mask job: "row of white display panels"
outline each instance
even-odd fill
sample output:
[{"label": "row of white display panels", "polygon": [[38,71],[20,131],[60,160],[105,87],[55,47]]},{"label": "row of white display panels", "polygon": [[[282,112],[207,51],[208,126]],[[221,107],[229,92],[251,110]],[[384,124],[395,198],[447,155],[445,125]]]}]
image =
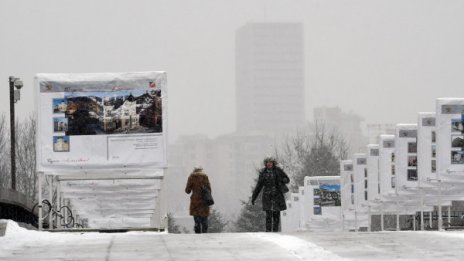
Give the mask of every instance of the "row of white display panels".
[{"label": "row of white display panels", "polygon": [[[300,188],[300,193],[292,193],[291,198],[287,203],[288,209],[282,213],[282,231],[290,231],[300,229],[319,230],[335,230],[339,229],[350,230],[356,230],[363,227],[370,228],[371,215],[396,215],[398,224],[400,214],[414,216],[420,213],[433,211],[434,207],[438,207],[438,215],[442,216],[441,208],[445,206],[450,206],[452,201],[464,200],[464,98],[441,98],[436,100],[436,112],[419,113],[417,124],[397,124],[395,135],[381,135],[379,144],[372,144],[367,146],[367,153],[358,153],[353,155],[353,160],[342,160],[339,180],[340,192],[340,207],[320,204],[314,191],[318,185],[329,184],[336,184],[335,178],[319,177],[306,178],[304,188]],[[440,218],[438,224],[440,230],[443,223]],[[381,226],[383,230],[383,221]]]},{"label": "row of white display panels", "polygon": [[342,224],[341,220],[342,214],[341,209],[340,176],[318,176],[316,177],[305,177],[304,182],[304,186],[299,187],[299,193],[291,193],[289,200],[287,200],[287,210],[281,212],[281,228],[282,232],[292,232],[300,230],[319,231],[338,231],[342,230]]},{"label": "row of white display panels", "polygon": [[[451,205],[452,201],[464,200],[464,131],[463,127],[464,119],[464,98],[442,98],[436,100],[436,112],[418,113],[418,122],[414,124],[397,124],[395,135],[381,135],[379,144],[368,145],[367,152],[354,154],[352,160],[345,160],[341,162],[341,182],[342,212],[343,224],[346,229],[370,228],[370,215],[397,215],[396,229],[399,229],[399,215],[420,215],[424,212],[433,211],[434,207],[438,207],[438,216],[442,216],[442,207]],[[442,229],[442,219],[438,218],[438,229]],[[424,221],[422,217],[420,223],[423,227]]]}]

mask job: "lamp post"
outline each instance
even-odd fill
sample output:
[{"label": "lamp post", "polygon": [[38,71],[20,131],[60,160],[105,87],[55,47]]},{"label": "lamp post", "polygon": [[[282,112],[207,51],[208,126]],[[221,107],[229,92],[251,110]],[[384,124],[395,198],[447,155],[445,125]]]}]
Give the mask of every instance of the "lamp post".
[{"label": "lamp post", "polygon": [[20,92],[19,90],[23,87],[23,83],[20,79],[10,75],[9,79],[10,93],[10,128],[11,150],[11,186],[13,190],[16,190],[16,174],[15,153],[15,109],[14,105],[20,98]]}]

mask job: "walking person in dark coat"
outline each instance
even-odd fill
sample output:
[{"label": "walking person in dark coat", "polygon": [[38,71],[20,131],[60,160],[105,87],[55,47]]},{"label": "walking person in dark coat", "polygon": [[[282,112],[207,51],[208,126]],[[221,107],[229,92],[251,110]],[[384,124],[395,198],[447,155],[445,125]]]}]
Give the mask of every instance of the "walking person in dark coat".
[{"label": "walking person in dark coat", "polygon": [[188,194],[192,193],[190,199],[190,215],[194,217],[194,223],[195,221],[194,229],[195,233],[207,233],[208,225],[208,218],[210,210],[208,205],[205,204],[202,199],[202,187],[206,187],[211,191],[210,183],[207,175],[203,171],[202,167],[198,167],[193,170],[188,179],[185,191]]},{"label": "walking person in dark coat", "polygon": [[290,181],[287,175],[280,167],[276,166],[277,164],[276,160],[272,158],[266,158],[264,161],[265,168],[261,169],[260,171],[258,180],[252,196],[252,204],[254,205],[256,199],[261,191],[263,189],[262,200],[263,209],[266,213],[266,232],[279,232],[280,216],[280,211],[286,210],[286,206],[284,194],[289,191],[286,185]]}]

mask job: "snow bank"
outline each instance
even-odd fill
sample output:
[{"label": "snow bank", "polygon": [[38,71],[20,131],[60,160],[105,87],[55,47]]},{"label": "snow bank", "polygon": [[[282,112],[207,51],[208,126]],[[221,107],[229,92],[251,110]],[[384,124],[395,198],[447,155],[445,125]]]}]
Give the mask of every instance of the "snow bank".
[{"label": "snow bank", "polygon": [[316,245],[312,243],[298,238],[293,236],[285,235],[270,233],[263,234],[263,233],[257,234],[249,234],[263,240],[269,241],[288,251],[290,253],[296,257],[302,260],[321,261],[329,261],[348,260],[350,259],[343,258]]},{"label": "snow bank", "polygon": [[19,238],[23,238],[29,241],[35,240],[39,240],[48,239],[52,236],[54,238],[53,234],[49,232],[38,232],[40,231],[26,229],[20,226],[15,222],[11,220],[0,220],[0,222],[5,223],[7,224],[5,233],[4,237],[7,238],[14,239]]}]

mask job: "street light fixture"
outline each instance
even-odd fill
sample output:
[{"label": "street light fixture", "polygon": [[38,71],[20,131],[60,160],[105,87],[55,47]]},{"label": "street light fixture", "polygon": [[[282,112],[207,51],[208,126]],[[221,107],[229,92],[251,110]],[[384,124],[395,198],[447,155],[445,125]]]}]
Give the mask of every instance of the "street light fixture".
[{"label": "street light fixture", "polygon": [[10,96],[10,128],[11,150],[11,186],[13,190],[16,190],[16,179],[15,148],[15,110],[14,104],[20,100],[20,90],[23,86],[22,80],[13,76],[9,76]]}]

